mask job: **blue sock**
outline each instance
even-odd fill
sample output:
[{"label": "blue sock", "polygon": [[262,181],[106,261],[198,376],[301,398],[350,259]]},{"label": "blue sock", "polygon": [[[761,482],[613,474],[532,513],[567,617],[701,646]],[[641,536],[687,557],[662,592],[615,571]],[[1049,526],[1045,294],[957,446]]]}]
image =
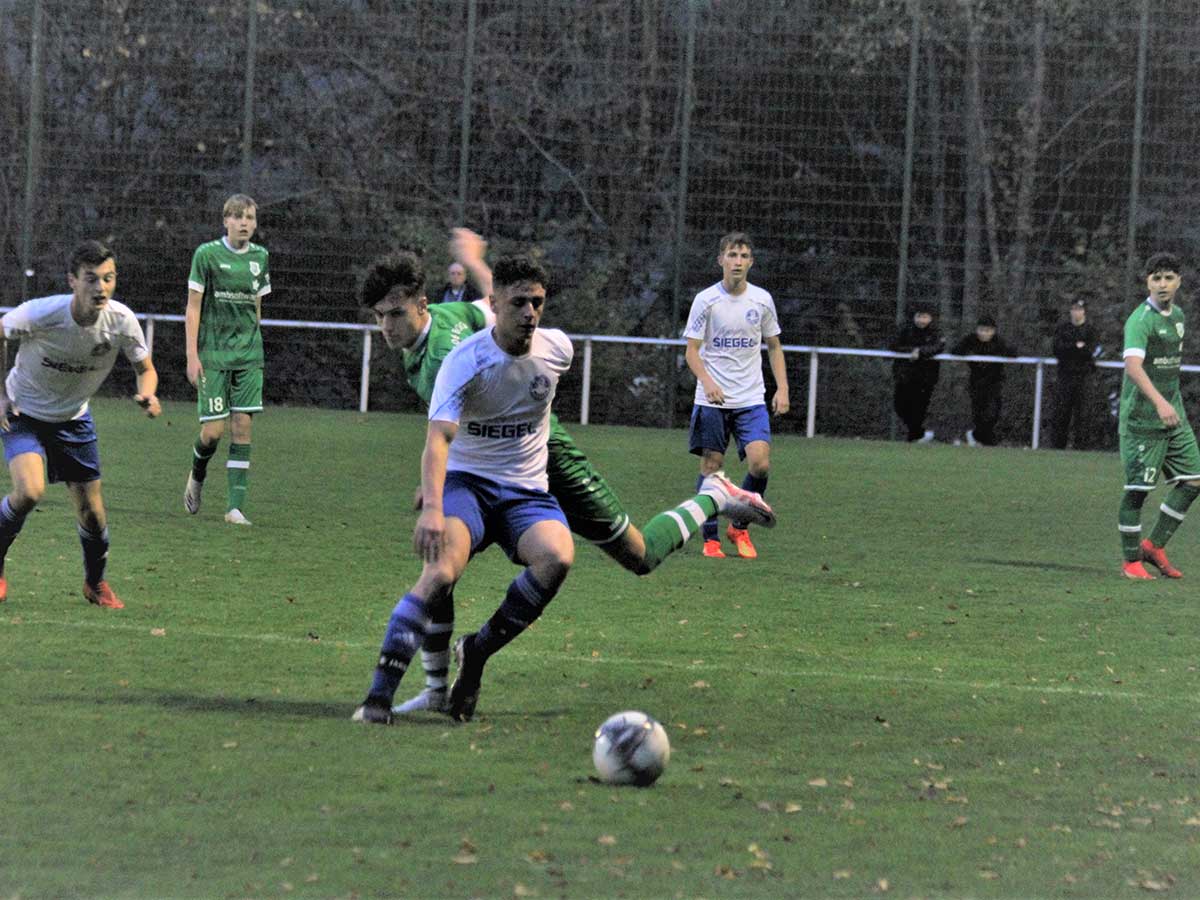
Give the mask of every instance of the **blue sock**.
[{"label": "blue sock", "polygon": [[85,583],[92,588],[98,586],[104,579],[109,547],[109,533],[107,526],[98,532],[89,531],[82,525],[78,525],[77,529],[82,547]]},{"label": "blue sock", "polygon": [[369,698],[390,704],[397,688],[412,658],[421,646],[428,626],[424,601],[409,592],[400,599],[393,610],[383,642],[369,693]]},{"label": "blue sock", "polygon": [[529,569],[525,569],[509,586],[505,599],[497,610],[473,638],[472,650],[482,654],[484,660],[512,641],[540,616],[544,609],[556,594],[542,587],[532,575]]},{"label": "blue sock", "polygon": [[17,514],[11,507],[9,497],[5,496],[0,503],[0,571],[3,570],[4,559],[8,550],[25,523],[26,516]]},{"label": "blue sock", "polygon": [[[713,515],[704,521],[701,527],[702,540],[706,541],[713,540],[718,540],[718,525],[717,516]],[[701,488],[706,475],[701,474],[697,477],[696,488],[697,493]]]},{"label": "blue sock", "polygon": [[755,476],[747,472],[741,484],[742,489],[757,493],[764,496],[768,482],[769,475]]}]

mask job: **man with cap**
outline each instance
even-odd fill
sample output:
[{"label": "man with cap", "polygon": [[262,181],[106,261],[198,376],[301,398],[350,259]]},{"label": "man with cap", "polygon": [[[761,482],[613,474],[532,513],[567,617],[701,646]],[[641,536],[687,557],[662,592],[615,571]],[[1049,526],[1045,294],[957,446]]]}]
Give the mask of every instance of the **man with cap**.
[{"label": "man with cap", "polygon": [[890,345],[890,349],[905,356],[893,360],[894,390],[894,410],[907,429],[906,439],[910,442],[930,443],[934,438],[934,433],[923,428],[930,401],[940,373],[940,364],[934,357],[945,349],[945,342],[933,321],[933,307],[927,304],[914,305],[911,321],[902,327]]},{"label": "man with cap", "polygon": [[1054,448],[1065,449],[1069,441],[1073,426],[1075,448],[1086,449],[1090,443],[1089,426],[1094,360],[1101,352],[1093,325],[1087,321],[1085,299],[1077,298],[1071,303],[1068,319],[1061,322],[1054,332],[1053,351],[1058,363],[1054,397],[1051,441]]},{"label": "man with cap", "polygon": [[[969,362],[969,392],[971,403],[973,427],[966,432],[967,443],[972,446],[979,444],[990,446],[997,444],[996,427],[1000,416],[1003,387],[1007,367],[1003,362]],[[959,356],[1016,356],[1015,352],[1009,344],[997,335],[997,325],[994,317],[985,314],[980,316],[974,331],[964,336],[954,347],[951,352]]]}]

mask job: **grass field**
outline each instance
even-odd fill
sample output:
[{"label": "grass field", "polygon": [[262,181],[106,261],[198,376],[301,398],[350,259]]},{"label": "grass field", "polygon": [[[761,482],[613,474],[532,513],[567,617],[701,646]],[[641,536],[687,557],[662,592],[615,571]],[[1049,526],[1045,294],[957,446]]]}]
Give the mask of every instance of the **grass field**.
[{"label": "grass field", "polygon": [[[1119,578],[1115,517],[1120,474],[1115,456],[785,438],[776,443],[769,496],[782,517],[775,532],[758,532],[759,561],[705,560],[694,543],[640,581],[584,545],[564,589],[538,624],[490,663],[475,722],[460,726],[433,715],[387,729],[352,726],[392,604],[419,572],[409,544],[422,424],[416,417],[272,408],[256,425],[248,530],[222,523],[224,475],[217,465],[200,516],[185,515],[180,498],[195,430],[191,405],[171,405],[161,421],[142,419],[131,402],[96,403],[113,544],[108,577],[128,607],[115,613],[82,601],[79,549],[64,489],[55,486],[8,555],[9,600],[0,610],[0,897],[87,896],[122,897],[1119,897],[1200,896],[1200,559],[1196,522],[1185,522],[1170,549],[1184,581],[1135,584]],[[594,426],[573,431],[640,521],[689,494],[696,475],[683,433]],[[615,789],[589,781],[592,729],[622,708],[642,708],[665,723],[674,746],[670,768],[652,789]],[[492,611],[516,569],[495,549],[473,562],[457,592],[459,631],[474,629]],[[422,682],[415,670],[399,690],[406,697]]]}]

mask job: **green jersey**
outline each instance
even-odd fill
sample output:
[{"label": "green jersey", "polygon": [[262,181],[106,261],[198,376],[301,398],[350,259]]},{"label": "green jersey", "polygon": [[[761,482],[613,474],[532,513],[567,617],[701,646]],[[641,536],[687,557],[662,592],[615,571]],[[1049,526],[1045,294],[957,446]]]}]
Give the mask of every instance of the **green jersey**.
[{"label": "green jersey", "polygon": [[403,352],[404,369],[409,383],[428,408],[438,370],[446,357],[461,341],[487,326],[487,317],[482,308],[471,302],[447,302],[429,306],[428,310],[431,318],[430,326],[415,348]]},{"label": "green jersey", "polygon": [[189,289],[203,293],[197,347],[201,363],[207,368],[226,370],[261,368],[264,362],[262,339],[258,309],[259,300],[271,291],[267,249],[251,242],[241,251],[231,250],[225,238],[201,244],[194,253],[188,283]]},{"label": "green jersey", "polygon": [[[1145,372],[1156,389],[1172,404],[1184,424],[1186,419],[1180,387],[1180,371],[1185,330],[1184,312],[1174,303],[1169,312],[1163,312],[1147,298],[1130,316],[1125,325],[1123,358],[1141,357]],[[1167,432],[1152,402],[1127,375],[1123,378],[1119,415],[1119,429],[1121,433],[1151,434]]]}]

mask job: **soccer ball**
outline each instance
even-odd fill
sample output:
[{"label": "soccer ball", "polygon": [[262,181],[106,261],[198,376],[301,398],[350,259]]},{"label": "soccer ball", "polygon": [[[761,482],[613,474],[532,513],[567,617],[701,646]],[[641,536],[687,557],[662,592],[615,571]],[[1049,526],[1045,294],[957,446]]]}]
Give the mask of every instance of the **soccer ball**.
[{"label": "soccer ball", "polygon": [[596,730],[593,751],[593,762],[601,780],[611,784],[631,784],[642,787],[650,785],[662,774],[670,758],[670,743],[665,730],[659,722],[640,711],[624,711],[611,716]]}]

